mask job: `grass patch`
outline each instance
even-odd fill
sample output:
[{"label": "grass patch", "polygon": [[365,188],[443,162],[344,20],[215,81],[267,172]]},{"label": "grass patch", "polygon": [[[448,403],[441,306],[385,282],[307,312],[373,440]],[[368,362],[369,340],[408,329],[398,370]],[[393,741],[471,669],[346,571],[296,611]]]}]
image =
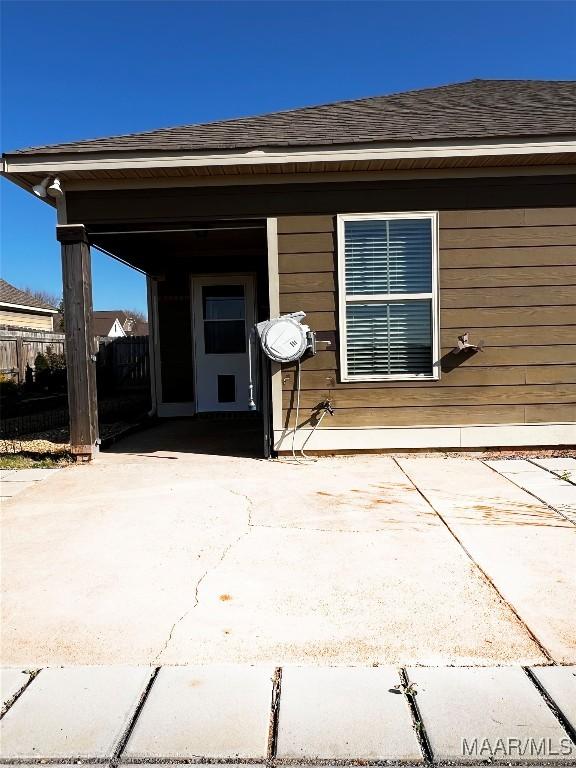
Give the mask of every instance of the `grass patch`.
[{"label": "grass patch", "polygon": [[36,468],[56,468],[68,464],[72,461],[72,456],[67,452],[55,452],[48,454],[21,453],[7,454],[0,454],[0,469],[10,469],[14,470]]}]

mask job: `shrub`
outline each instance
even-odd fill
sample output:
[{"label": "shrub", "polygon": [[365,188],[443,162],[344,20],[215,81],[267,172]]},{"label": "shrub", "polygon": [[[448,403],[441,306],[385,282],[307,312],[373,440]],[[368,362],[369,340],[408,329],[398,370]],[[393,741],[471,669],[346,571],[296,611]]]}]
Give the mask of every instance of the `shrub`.
[{"label": "shrub", "polygon": [[17,397],[19,389],[17,383],[12,376],[4,374],[0,374],[0,397],[7,400],[11,400]]},{"label": "shrub", "polygon": [[35,379],[36,385],[40,388],[50,390],[60,390],[66,387],[66,362],[64,353],[54,353],[53,347],[47,346],[45,354],[38,353],[35,359]]}]

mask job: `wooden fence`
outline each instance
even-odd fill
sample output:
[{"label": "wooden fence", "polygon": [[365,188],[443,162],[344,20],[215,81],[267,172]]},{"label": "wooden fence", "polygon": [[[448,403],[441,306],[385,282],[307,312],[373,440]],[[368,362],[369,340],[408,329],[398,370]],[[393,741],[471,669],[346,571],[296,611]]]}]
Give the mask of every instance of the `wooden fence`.
[{"label": "wooden fence", "polygon": [[[148,337],[122,337],[112,339],[100,338],[97,359],[98,400],[99,419],[103,424],[138,418],[150,409],[150,373]],[[44,432],[68,425],[67,396],[63,393],[39,392],[24,388],[0,399],[0,441],[34,433]],[[45,353],[48,347],[59,353],[64,350],[64,335],[26,331],[26,333],[0,331],[0,352],[4,374],[13,375],[15,381],[23,382],[27,362],[33,368],[36,355],[40,352]]]},{"label": "wooden fence", "polygon": [[65,350],[65,336],[59,333],[44,331],[0,329],[0,373],[12,377],[16,383],[21,384],[25,381],[26,366],[30,366],[34,370],[36,355],[41,354],[46,354],[49,348],[55,353],[62,354]]},{"label": "wooden fence", "polygon": [[101,338],[98,355],[98,368],[105,374],[107,385],[115,390],[144,387],[148,387],[150,380],[149,349],[148,336],[133,336],[135,337]]}]

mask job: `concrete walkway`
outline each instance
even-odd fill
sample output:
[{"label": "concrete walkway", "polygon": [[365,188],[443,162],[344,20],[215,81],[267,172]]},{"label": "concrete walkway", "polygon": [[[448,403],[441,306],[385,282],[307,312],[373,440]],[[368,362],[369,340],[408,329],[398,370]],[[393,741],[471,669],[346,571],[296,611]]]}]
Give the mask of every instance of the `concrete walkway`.
[{"label": "concrete walkway", "polygon": [[59,469],[28,469],[12,470],[0,469],[0,502],[17,495],[37,483],[46,479],[60,470]]},{"label": "concrete walkway", "polygon": [[473,764],[516,761],[536,765],[575,765],[576,756],[576,667],[494,668],[295,667],[237,666],[204,667],[95,667],[49,668],[34,672],[11,669],[2,671],[3,716],[0,726],[0,756],[4,762],[37,760],[66,763],[94,761],[118,763],[238,760],[249,760],[273,766],[277,763],[327,760],[344,764],[354,761],[390,761],[414,764],[443,762]]},{"label": "concrete walkway", "polygon": [[137,665],[226,663],[284,665],[532,665],[576,663],[576,612],[570,609],[576,593],[575,524],[514,481],[476,459],[368,456],[328,458],[306,464],[184,451],[186,421],[128,437],[92,465],[73,466],[60,471],[5,502],[2,543],[2,663],[25,668],[72,664],[120,664]]}]

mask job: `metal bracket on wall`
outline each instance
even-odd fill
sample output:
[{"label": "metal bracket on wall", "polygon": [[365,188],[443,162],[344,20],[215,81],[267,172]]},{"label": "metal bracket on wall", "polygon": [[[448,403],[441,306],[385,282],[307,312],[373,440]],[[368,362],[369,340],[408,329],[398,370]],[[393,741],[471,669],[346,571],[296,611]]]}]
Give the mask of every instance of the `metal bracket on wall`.
[{"label": "metal bracket on wall", "polygon": [[483,351],[484,341],[482,340],[477,344],[473,344],[469,342],[469,334],[470,333],[466,332],[458,337],[458,346],[452,351],[457,354],[463,351],[472,351],[474,352]]}]

